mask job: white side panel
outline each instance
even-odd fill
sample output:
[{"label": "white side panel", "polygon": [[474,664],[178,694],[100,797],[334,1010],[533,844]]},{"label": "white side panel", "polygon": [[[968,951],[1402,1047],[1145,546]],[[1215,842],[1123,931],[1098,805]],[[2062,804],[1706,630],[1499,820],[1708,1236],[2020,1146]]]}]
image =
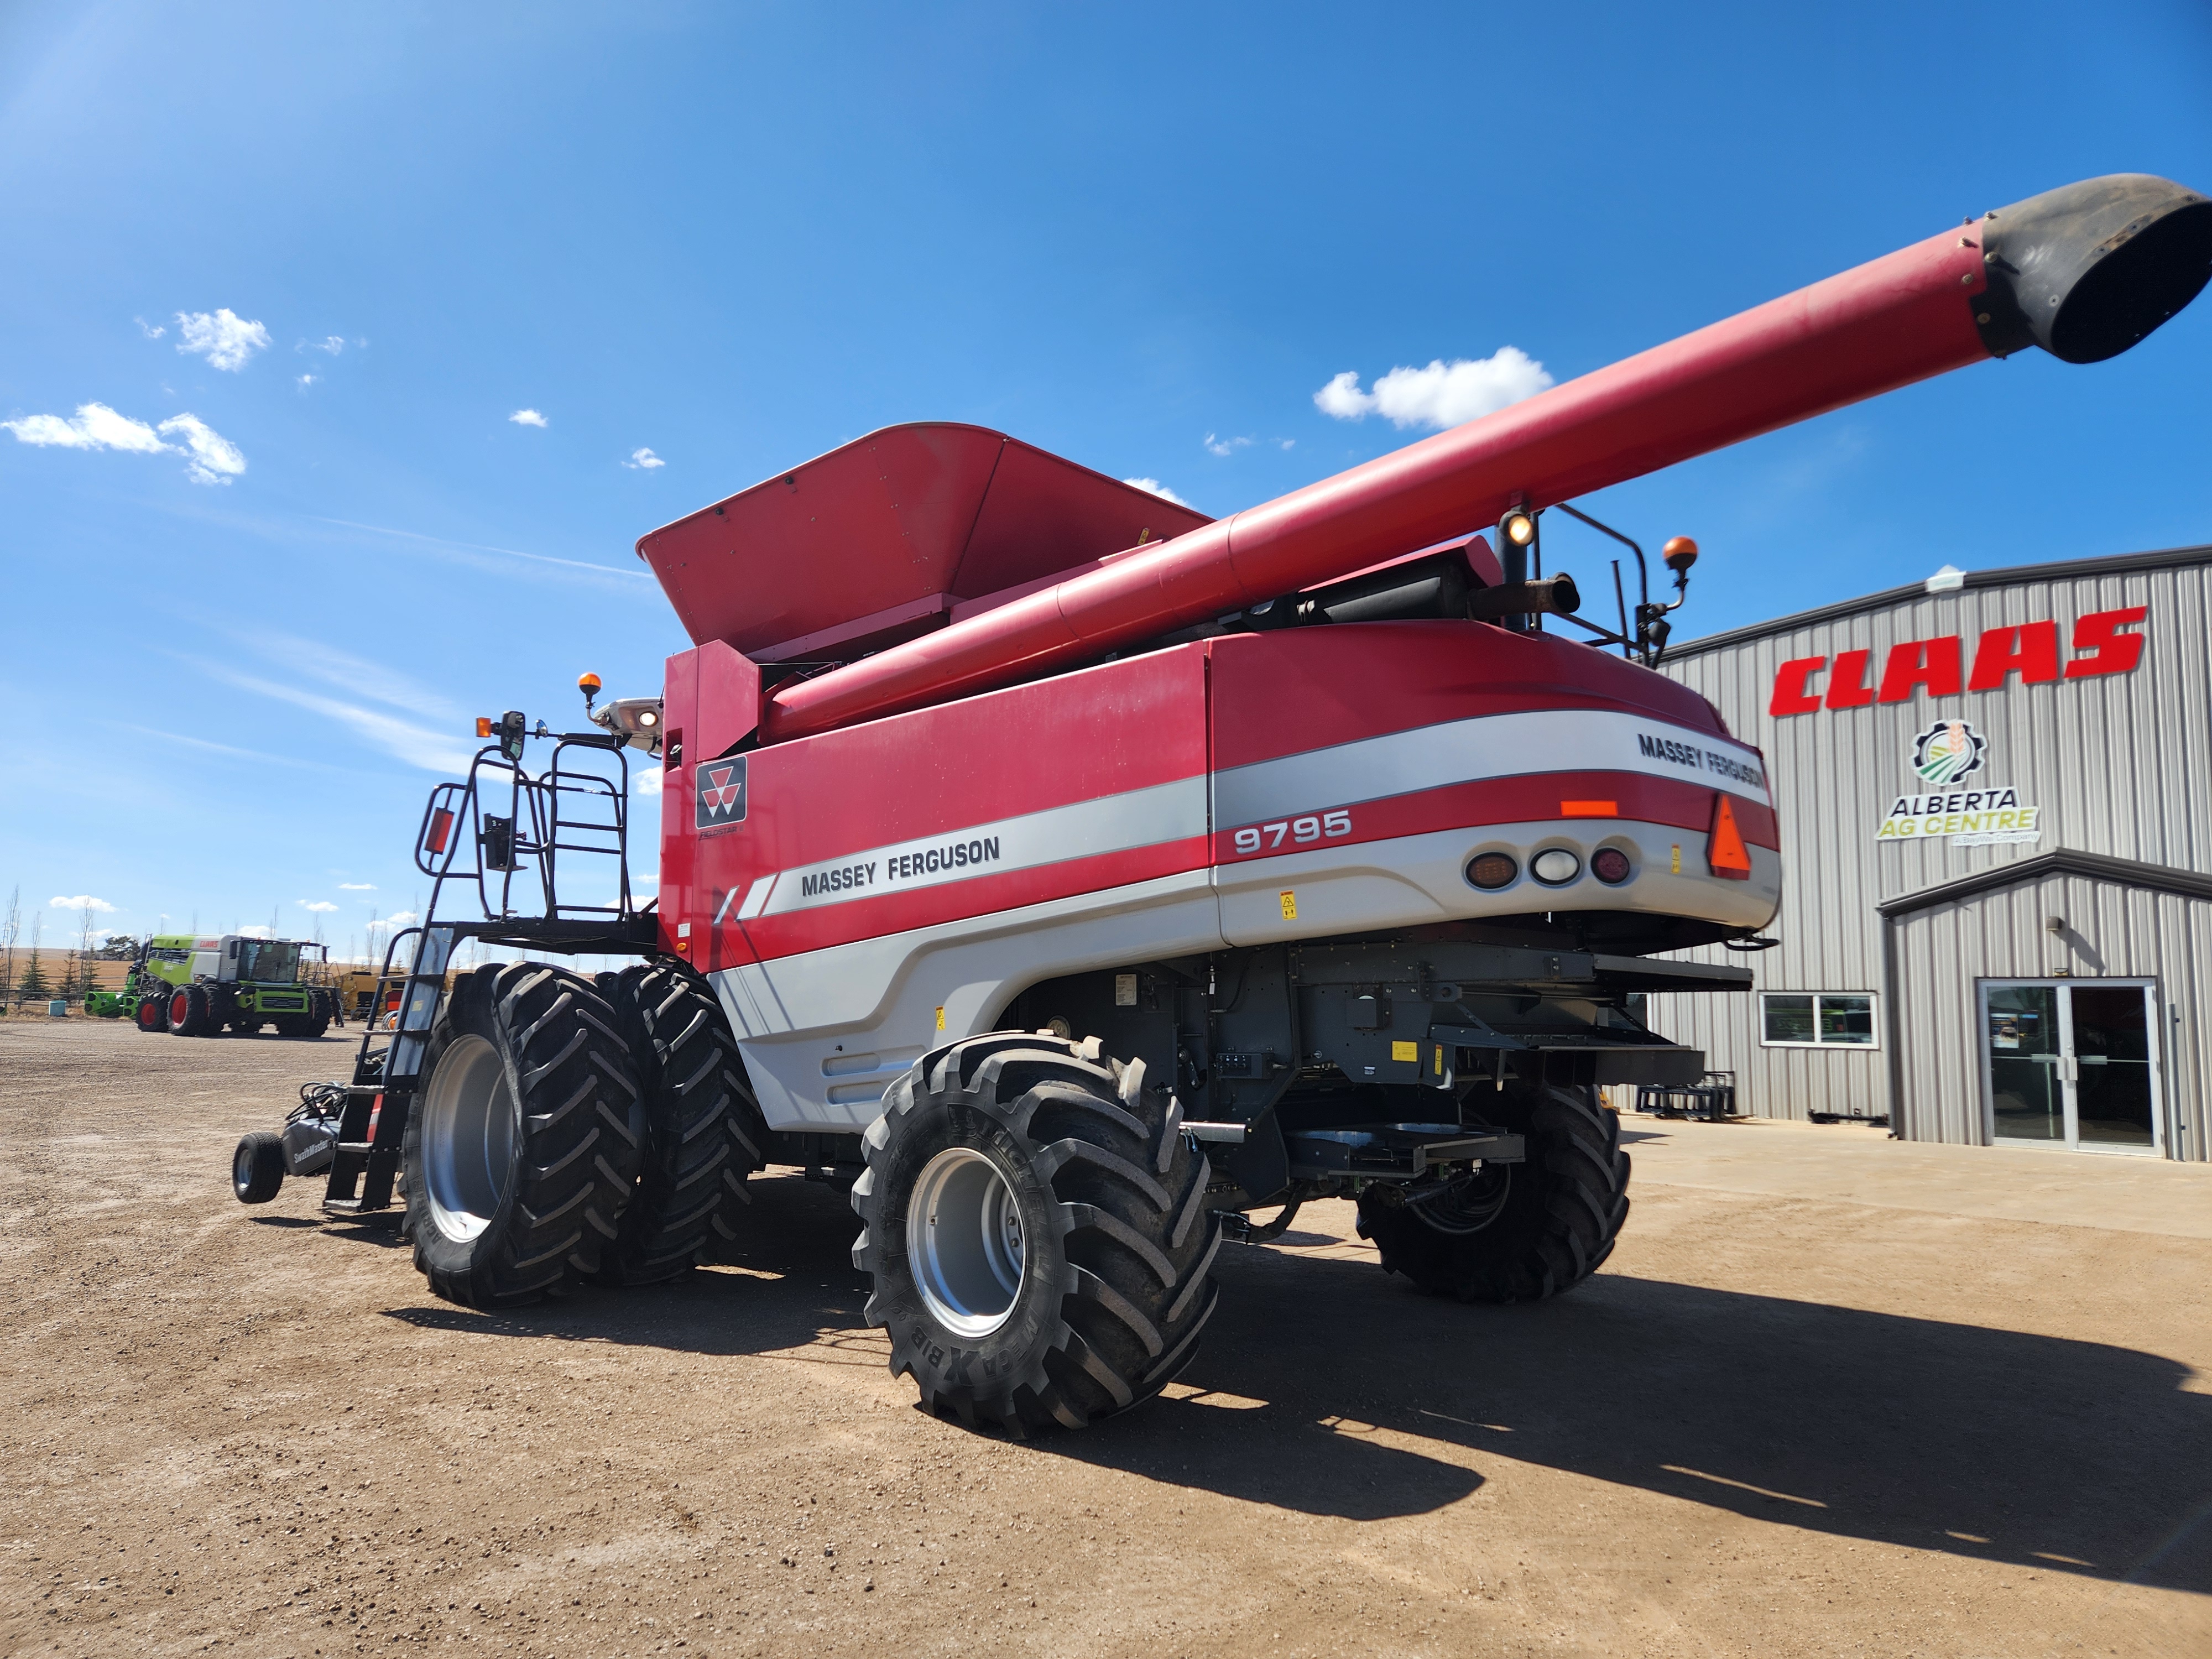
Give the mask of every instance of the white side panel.
[{"label": "white side panel", "polygon": [[[1218,868],[1223,933],[1233,947],[1343,933],[1374,932],[1468,918],[1547,911],[1623,910],[1701,917],[1750,929],[1765,925],[1778,905],[1781,873],[1778,854],[1752,846],[1753,873],[1746,882],[1719,879],[1706,872],[1705,834],[1633,821],[1593,819],[1478,826],[1258,859]],[[1511,853],[1523,872],[1515,883],[1493,893],[1472,888],[1462,872],[1474,854],[1491,849]],[[1583,867],[1577,878],[1554,889],[1526,875],[1532,853],[1552,847],[1574,850]],[[1630,853],[1632,878],[1618,888],[1603,884],[1588,872],[1590,854],[1606,845]],[[1682,869],[1674,872],[1678,848]]]},{"label": "white side panel", "polygon": [[927,1048],[984,1030],[1011,997],[1041,979],[1076,971],[1222,948],[1218,908],[1207,871],[1202,870],[723,970],[712,975],[770,1127],[857,1132],[874,1119],[883,1091]]}]

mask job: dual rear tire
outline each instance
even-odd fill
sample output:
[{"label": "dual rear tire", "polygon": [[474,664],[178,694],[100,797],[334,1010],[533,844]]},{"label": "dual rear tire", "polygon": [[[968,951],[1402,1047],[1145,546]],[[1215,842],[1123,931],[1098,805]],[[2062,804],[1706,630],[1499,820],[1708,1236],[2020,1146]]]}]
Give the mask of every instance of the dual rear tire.
[{"label": "dual rear tire", "polygon": [[489,965],[463,977],[440,1012],[404,1140],[408,1214],[417,1266],[439,1296],[474,1307],[514,1305],[544,1295],[572,1277],[616,1285],[659,1284],[681,1277],[735,1233],[747,1176],[762,1166],[769,1139],[720,1007],[703,979],[684,964],[662,960],[594,981],[541,964]]},{"label": "dual rear tire", "polygon": [[488,965],[462,976],[438,1014],[403,1142],[407,1225],[417,1267],[438,1296],[471,1307],[489,1308],[536,1300],[571,1275],[595,1274],[617,1231],[642,1161],[646,1116],[641,1087],[617,1015],[591,981],[564,969],[530,963]]}]

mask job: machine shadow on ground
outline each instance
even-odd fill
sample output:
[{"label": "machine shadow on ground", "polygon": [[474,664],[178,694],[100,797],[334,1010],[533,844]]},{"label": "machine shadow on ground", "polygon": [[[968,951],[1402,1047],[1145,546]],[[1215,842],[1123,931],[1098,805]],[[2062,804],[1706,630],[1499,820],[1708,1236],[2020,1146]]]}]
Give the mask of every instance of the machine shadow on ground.
[{"label": "machine shadow on ground", "polygon": [[[2204,1504],[2212,1455],[2212,1395],[2188,1391],[2186,1364],[2125,1348],[1601,1273],[1567,1297],[1534,1307],[1468,1307],[1422,1296],[1370,1262],[1226,1244],[1215,1266],[1223,1296],[1200,1353],[1169,1396],[1085,1432],[1040,1437],[1035,1452],[1304,1513],[1366,1519],[1433,1512],[1480,1488],[1486,1459],[1533,1464],[1832,1535],[2212,1594],[2205,1526],[2176,1535]],[[842,1192],[788,1178],[754,1183],[757,1241],[676,1286],[634,1291],[581,1290],[557,1301],[492,1314],[428,1303],[392,1308],[390,1316],[424,1328],[881,1365],[888,1348],[863,1322],[864,1289],[846,1262],[855,1224]]]}]

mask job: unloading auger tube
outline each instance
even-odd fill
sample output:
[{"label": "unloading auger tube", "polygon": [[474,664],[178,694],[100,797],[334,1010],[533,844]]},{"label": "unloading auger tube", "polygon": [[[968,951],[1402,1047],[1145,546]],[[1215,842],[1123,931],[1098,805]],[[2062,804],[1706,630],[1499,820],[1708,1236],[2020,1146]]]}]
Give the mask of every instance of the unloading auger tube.
[{"label": "unloading auger tube", "polygon": [[2099,362],[2130,349],[2189,303],[2212,276],[2212,200],[2154,175],[2115,173],[2030,198],[1479,419],[936,632],[772,692],[763,714],[762,738],[772,743],[994,688],[1334,579],[1493,521],[1511,507],[1542,508],[1956,368],[2036,345],[2069,363]]}]

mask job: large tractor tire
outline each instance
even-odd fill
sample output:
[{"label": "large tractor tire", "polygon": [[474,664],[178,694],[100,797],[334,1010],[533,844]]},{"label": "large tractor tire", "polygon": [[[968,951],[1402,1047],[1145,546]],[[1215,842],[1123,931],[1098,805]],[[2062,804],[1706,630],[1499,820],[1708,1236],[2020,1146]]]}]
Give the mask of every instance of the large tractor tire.
[{"label": "large tractor tire", "polygon": [[312,988],[309,993],[310,1011],[304,1022],[306,1028],[303,1033],[306,1036],[319,1039],[327,1032],[336,1011],[336,999],[331,992],[322,988]]},{"label": "large tractor tire", "polygon": [[623,1214],[618,1236],[605,1252],[599,1278],[605,1283],[641,1285],[670,1281],[688,1273],[717,1245],[737,1237],[735,1221],[751,1200],[744,1187],[749,1174],[763,1167],[768,1133],[721,1007],[707,982],[686,964],[664,959],[604,977],[637,1064],[646,1100],[646,1140],[641,1176]]},{"label": "large tractor tire", "polygon": [[1490,1165],[1472,1176],[1407,1188],[1376,1182],[1360,1194],[1358,1231],[1378,1246],[1385,1271],[1404,1273],[1423,1291],[1468,1302],[1504,1303],[1540,1300],[1571,1290],[1607,1260],[1627,1215],[1631,1159],[1620,1147],[1618,1118],[1588,1089],[1525,1084],[1505,1091],[1492,1115],[1527,1139],[1524,1164]]},{"label": "large tractor tire", "polygon": [[170,996],[167,1009],[167,1025],[172,1033],[189,1037],[218,1035],[221,1028],[214,1021],[206,988],[197,983],[178,988]]},{"label": "large tractor tire", "polygon": [[1181,1107],[1144,1085],[1143,1066],[1101,1060],[1097,1042],[1003,1033],[965,1040],[926,1055],[885,1093],[884,1111],[863,1138],[866,1167],[851,1196],[864,1224],[853,1260],[873,1281],[866,1316],[890,1333],[892,1373],[911,1373],[929,1411],[995,1422],[1017,1436],[1054,1425],[1079,1428],[1152,1396],[1188,1364],[1218,1297],[1208,1274],[1220,1240],[1219,1222],[1206,1206],[1210,1166],[1180,1132]]},{"label": "large tractor tire", "polygon": [[642,1100],[635,1067],[614,1012],[589,981],[567,970],[529,963],[486,965],[462,976],[434,1025],[403,1144],[406,1231],[414,1242],[415,1261],[439,1297],[483,1309],[536,1300],[573,1273],[596,1273],[638,1176],[643,1137]]},{"label": "large tractor tire", "polygon": [[168,1030],[168,1008],[170,998],[167,994],[142,995],[137,1001],[135,1018],[136,1027],[142,1032],[163,1033]]}]

